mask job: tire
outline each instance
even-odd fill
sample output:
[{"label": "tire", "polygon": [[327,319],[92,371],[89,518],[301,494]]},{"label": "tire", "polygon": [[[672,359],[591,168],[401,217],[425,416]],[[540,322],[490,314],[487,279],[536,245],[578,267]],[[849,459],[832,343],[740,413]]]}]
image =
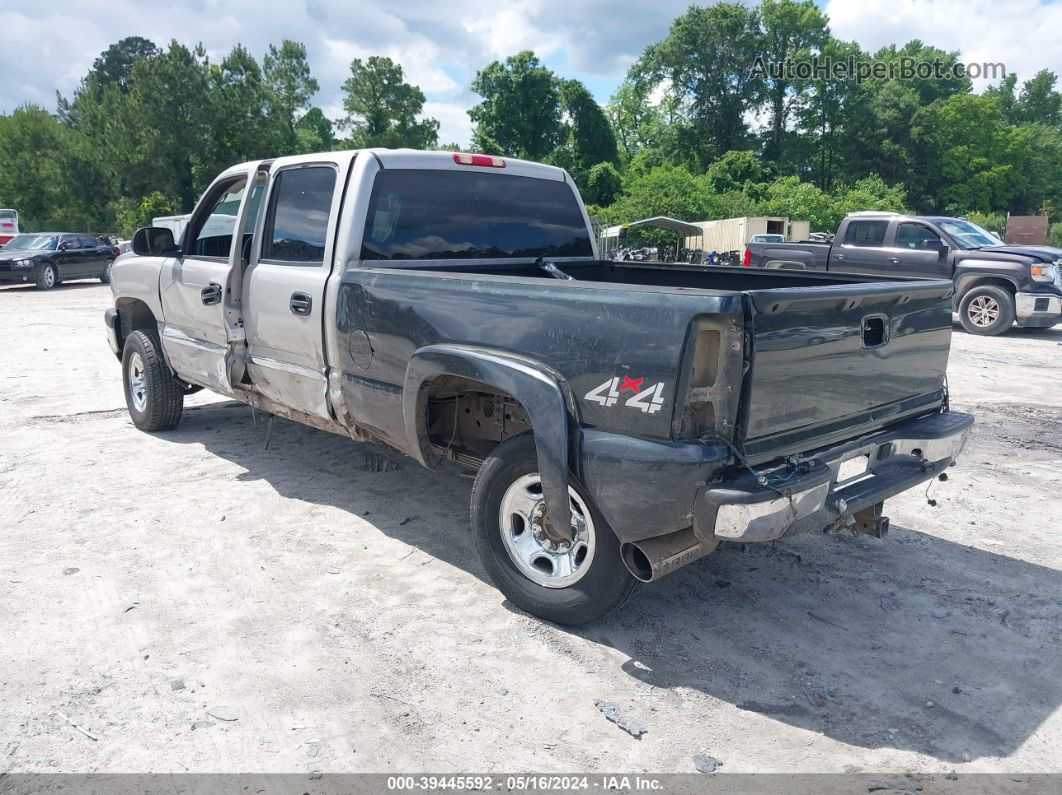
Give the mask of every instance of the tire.
[{"label": "tire", "polygon": [[40,290],[47,290],[52,289],[59,284],[58,274],[55,266],[50,263],[46,263],[39,267],[36,282],[36,288]]},{"label": "tire", "polygon": [[173,429],[178,423],[182,415],[184,391],[180,383],[174,378],[162,356],[161,346],[156,332],[142,330],[131,333],[125,340],[122,359],[124,389],[128,411],[134,424],[138,429],[148,432],[153,432]]},{"label": "tire", "polygon": [[104,269],[99,278],[102,284],[111,284],[111,267],[115,261],[112,259],[107,261]]},{"label": "tire", "polygon": [[992,284],[971,288],[962,298],[959,309],[960,320],[964,329],[970,334],[991,336],[1000,334],[1010,329],[1015,319],[1015,309],[1014,296],[1006,289]]},{"label": "tire", "polygon": [[[542,502],[536,450],[531,432],[515,436],[497,446],[478,471],[473,487],[471,501],[471,523],[479,555],[492,582],[511,602],[532,615],[563,625],[578,625],[596,621],[624,604],[638,589],[639,584],[621,562],[620,543],[578,483],[570,481],[569,494],[574,516],[580,516],[579,533],[567,552],[548,549],[539,524]],[[511,516],[503,519],[503,504]]]}]

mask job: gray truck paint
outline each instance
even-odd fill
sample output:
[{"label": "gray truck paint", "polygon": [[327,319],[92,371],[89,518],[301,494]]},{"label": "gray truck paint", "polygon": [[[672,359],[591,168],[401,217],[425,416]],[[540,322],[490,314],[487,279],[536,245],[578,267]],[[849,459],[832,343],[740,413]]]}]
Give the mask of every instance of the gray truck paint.
[{"label": "gray truck paint", "polygon": [[[942,221],[955,220],[937,216],[911,216],[892,213],[860,213],[843,220],[832,243],[748,243],[749,265],[758,268],[853,272],[873,275],[951,278],[956,286],[954,303],[956,307],[970,289],[983,284],[1005,284],[1015,295],[1016,318],[1019,326],[1050,327],[1062,320],[1062,278],[1053,282],[1035,281],[1030,274],[1030,266],[1036,264],[1062,264],[1062,249],[1040,246],[1022,246],[1004,245],[967,250],[940,225]],[[950,245],[946,252],[913,250],[895,245],[896,229],[903,223],[919,223],[929,228]],[[849,223],[868,220],[886,220],[888,226],[882,246],[856,246],[845,242]],[[1036,310],[1036,298],[1046,298],[1048,309]]]},{"label": "gray truck paint", "polygon": [[[746,463],[778,465],[787,453],[811,455],[876,433],[902,442],[946,410],[944,379],[950,336],[951,281],[889,280],[880,277],[599,261],[593,254],[552,260],[571,280],[553,279],[529,258],[364,261],[359,257],[374,177],[385,168],[461,171],[449,154],[378,150],[292,157],[235,166],[217,179],[191,218],[210,211],[212,193],[240,175],[269,185],[260,206],[267,207],[279,173],[323,163],[336,170],[336,180],[323,263],[302,266],[280,265],[261,259],[265,212],[259,212],[252,237],[225,257],[189,266],[189,255],[129,257],[113,268],[116,309],[106,316],[116,354],[131,329],[156,323],[168,361],[179,378],[323,429],[388,445],[433,468],[451,454],[466,465],[477,456],[449,449],[444,436],[431,440],[431,425],[447,418],[439,390],[461,389],[453,410],[456,435],[458,406],[469,390],[500,401],[504,415],[482,413],[475,422],[527,425],[534,431],[548,512],[567,511],[565,479],[577,477],[621,541],[636,541],[704,524],[694,516],[708,484],[740,477]],[[507,159],[505,174],[566,183],[592,242],[586,211],[565,171]],[[958,419],[951,445],[934,466],[948,466],[960,450],[971,418],[952,413]],[[312,297],[312,312],[297,318],[287,310],[293,289]],[[230,298],[215,307],[195,304],[213,279]],[[781,537],[799,516],[784,514],[773,534]],[[840,511],[829,522],[852,522],[852,511]],[[757,501],[775,496],[761,485]]]}]

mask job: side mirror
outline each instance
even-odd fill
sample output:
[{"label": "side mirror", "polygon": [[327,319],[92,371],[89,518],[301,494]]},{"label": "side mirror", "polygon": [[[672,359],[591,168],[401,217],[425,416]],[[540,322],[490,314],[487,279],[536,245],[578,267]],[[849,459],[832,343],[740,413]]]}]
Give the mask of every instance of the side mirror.
[{"label": "side mirror", "polygon": [[139,256],[155,256],[168,257],[179,256],[181,251],[174,241],[172,230],[158,227],[145,227],[137,230],[132,239],[132,249]]},{"label": "side mirror", "polygon": [[947,243],[939,239],[923,240],[923,249],[936,252],[941,256],[945,255],[951,250]]}]

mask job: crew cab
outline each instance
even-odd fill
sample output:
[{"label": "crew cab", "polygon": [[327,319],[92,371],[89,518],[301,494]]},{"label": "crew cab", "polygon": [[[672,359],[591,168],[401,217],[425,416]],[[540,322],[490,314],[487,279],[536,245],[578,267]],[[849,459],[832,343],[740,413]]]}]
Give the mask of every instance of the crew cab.
[{"label": "crew cab", "polygon": [[88,234],[42,232],[14,236],[0,251],[0,284],[34,283],[38,289],[48,290],[66,281],[89,278],[109,283],[112,264],[117,256],[115,248]]},{"label": "crew cab", "polygon": [[852,213],[843,220],[832,243],[749,243],[743,259],[747,267],[832,271],[877,275],[952,279],[955,285],[954,305],[964,329],[972,334],[995,335],[1009,330],[1016,321],[1020,328],[1050,328],[1062,320],[1062,249],[1040,246],[1006,245],[996,236],[966,219],[935,216],[913,216],[882,212]]},{"label": "crew cab", "polygon": [[224,171],[207,189],[179,241],[166,228],[141,228],[134,237],[134,253],[113,266],[114,306],[104,314],[110,347],[121,360],[127,406],[135,426],[150,433],[175,428],[186,392],[201,387],[313,427],[393,449],[432,469],[450,463],[472,474],[471,524],[484,569],[510,601],[536,615],[568,625],[594,620],[624,602],[641,581],[654,581],[711,552],[720,541],[769,542],[805,531],[885,534],[884,499],[940,475],[960,455],[973,417],[949,410],[945,379],[951,329],[952,282],[599,260],[591,225],[572,179],[560,168],[487,155],[403,150],[364,150],[287,157],[241,164]]}]

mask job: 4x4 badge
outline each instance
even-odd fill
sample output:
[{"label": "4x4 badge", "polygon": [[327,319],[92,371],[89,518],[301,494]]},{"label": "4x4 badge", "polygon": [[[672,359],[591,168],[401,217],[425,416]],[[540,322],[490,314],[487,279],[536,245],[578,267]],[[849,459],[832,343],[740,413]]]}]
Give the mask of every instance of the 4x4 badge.
[{"label": "4x4 badge", "polygon": [[609,408],[619,402],[621,397],[620,393],[627,391],[636,393],[624,401],[623,405],[637,409],[645,413],[654,414],[662,408],[664,401],[663,395],[665,385],[662,381],[642,389],[644,378],[633,378],[624,374],[621,386],[619,377],[613,377],[586,393],[584,399],[590,402],[594,402]]}]

